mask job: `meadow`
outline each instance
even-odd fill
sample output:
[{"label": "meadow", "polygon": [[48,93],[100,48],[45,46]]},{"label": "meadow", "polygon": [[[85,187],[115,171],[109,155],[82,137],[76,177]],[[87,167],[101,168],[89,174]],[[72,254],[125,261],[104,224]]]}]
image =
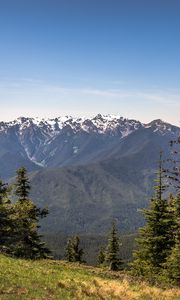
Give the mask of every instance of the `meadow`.
[{"label": "meadow", "polygon": [[153,286],[140,279],[121,272],[112,272],[99,268],[89,267],[85,265],[74,263],[68,263],[64,261],[44,260],[35,261],[15,259],[0,255],[0,300],[23,300],[27,299],[36,300],[47,300],[72,299],[76,300],[85,299],[99,299],[140,300],[176,300],[180,299],[180,289],[172,288],[164,289],[163,287]]}]

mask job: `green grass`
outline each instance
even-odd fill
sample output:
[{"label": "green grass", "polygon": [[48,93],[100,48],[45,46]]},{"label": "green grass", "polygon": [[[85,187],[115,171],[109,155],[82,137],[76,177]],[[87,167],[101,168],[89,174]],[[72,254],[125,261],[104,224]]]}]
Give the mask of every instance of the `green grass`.
[{"label": "green grass", "polygon": [[121,273],[114,274],[108,271],[104,272],[102,269],[72,264],[61,261],[46,260],[36,261],[18,260],[0,255],[0,300],[32,299],[36,300],[40,299],[47,300],[51,299],[56,300],[64,299],[65,300],[72,299],[76,300],[81,299],[112,299],[133,300],[137,299],[142,300],[161,300],[180,299],[180,290],[176,289],[170,289],[164,290],[160,288],[148,286],[145,282],[137,282],[130,277]]}]

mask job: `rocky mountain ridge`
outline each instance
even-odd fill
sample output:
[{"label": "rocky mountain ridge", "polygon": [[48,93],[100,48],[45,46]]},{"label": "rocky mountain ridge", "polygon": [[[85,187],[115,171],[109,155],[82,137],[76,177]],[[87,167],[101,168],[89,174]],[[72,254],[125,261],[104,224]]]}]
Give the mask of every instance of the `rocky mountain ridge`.
[{"label": "rocky mountain ridge", "polygon": [[[14,175],[13,173],[18,166],[25,165],[31,171],[38,168],[51,167],[56,167],[86,164],[102,160],[104,156],[104,152],[110,151],[112,147],[115,148],[120,141],[125,139],[133,133],[142,130],[149,130],[160,135],[166,135],[171,137],[177,134],[180,130],[180,128],[164,122],[160,120],[155,120],[148,124],[144,124],[138,121],[128,119],[118,116],[99,114],[92,118],[76,118],[69,116],[50,119],[30,118],[22,117],[10,122],[0,122],[0,164],[7,170],[3,175],[3,169],[0,175],[6,178]],[[7,168],[4,167],[6,161],[7,163]],[[11,165],[8,165],[10,161]]]},{"label": "rocky mountain ridge", "polygon": [[114,135],[118,135],[118,134],[122,137],[126,136],[135,130],[144,127],[144,128],[155,127],[156,130],[160,130],[166,132],[167,130],[171,131],[173,129],[177,128],[177,126],[169,124],[159,119],[153,121],[147,124],[142,123],[139,121],[133,119],[129,119],[116,115],[103,115],[99,114],[92,118],[65,116],[52,119],[20,117],[12,121],[6,122],[0,122],[0,132],[8,132],[8,130],[12,128],[16,128],[21,136],[25,130],[29,128],[38,128],[42,130],[49,138],[54,136],[58,134],[65,128],[69,126],[75,134],[80,131],[84,131],[89,133],[93,133]]}]

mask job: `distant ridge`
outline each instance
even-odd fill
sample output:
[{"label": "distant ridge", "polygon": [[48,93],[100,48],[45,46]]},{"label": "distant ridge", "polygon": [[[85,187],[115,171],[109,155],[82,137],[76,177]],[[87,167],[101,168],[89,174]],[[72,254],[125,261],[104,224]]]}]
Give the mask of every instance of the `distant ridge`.
[{"label": "distant ridge", "polygon": [[142,130],[150,130],[160,135],[168,135],[173,136],[180,131],[179,127],[166,123],[161,120],[154,120],[148,124],[144,124],[136,120],[124,118],[120,116],[97,114],[95,117],[89,118],[82,117],[80,118],[68,116],[51,119],[46,119],[22,117],[10,122],[0,122],[0,160],[1,166],[0,175],[5,178],[13,176],[16,168],[22,165],[26,166],[31,171],[46,167],[55,167],[75,165],[80,165],[102,160],[104,156],[104,152],[110,151],[111,148],[116,146],[121,140],[126,138],[133,133]]},{"label": "distant ridge", "polygon": [[110,114],[106,115],[98,114],[95,116],[90,118],[84,117],[61,116],[54,118],[38,118],[26,117],[22,116],[12,121],[5,122],[3,121],[0,122],[0,131],[4,131],[11,127],[18,126],[21,131],[33,125],[45,130],[50,133],[56,134],[65,127],[69,125],[74,132],[76,132],[79,130],[83,130],[87,132],[109,133],[113,134],[116,128],[121,128],[123,133],[123,127],[127,131],[128,128],[132,130],[132,131],[141,127],[146,127],[144,128],[156,126],[160,128],[165,130],[172,127],[179,128],[179,127],[163,121],[160,119],[154,120],[146,124],[136,120],[132,119],[125,118],[119,115],[112,115]]}]

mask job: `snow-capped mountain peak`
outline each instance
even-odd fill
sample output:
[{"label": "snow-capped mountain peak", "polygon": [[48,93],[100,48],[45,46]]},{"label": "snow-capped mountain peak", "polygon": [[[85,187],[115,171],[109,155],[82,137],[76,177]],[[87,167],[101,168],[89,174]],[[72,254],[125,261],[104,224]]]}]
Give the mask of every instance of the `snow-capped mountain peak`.
[{"label": "snow-capped mountain peak", "polygon": [[89,133],[94,132],[101,134],[117,135],[122,136],[126,136],[136,130],[142,127],[147,128],[154,128],[154,131],[158,131],[162,133],[178,128],[170,124],[166,123],[159,119],[147,124],[144,124],[138,121],[124,118],[119,115],[106,115],[98,114],[94,117],[90,118],[81,117],[63,116],[52,118],[47,119],[43,118],[36,118],[20,117],[13,121],[7,122],[0,122],[0,132],[5,131],[13,127],[18,128],[18,131],[22,133],[25,130],[29,128],[35,128],[37,127],[42,130],[47,134],[50,134],[50,136],[56,135],[61,132],[63,128],[67,127],[71,128],[74,133],[76,133],[80,131],[84,131]]},{"label": "snow-capped mountain peak", "polygon": [[39,166],[56,166],[65,164],[75,160],[81,162],[82,156],[84,161],[96,156],[114,143],[119,143],[119,141],[126,138],[134,132],[142,129],[149,130],[155,134],[164,135],[179,133],[180,129],[177,127],[159,120],[155,120],[148,124],[144,124],[138,121],[124,118],[118,115],[103,115],[99,114],[91,118],[66,116],[46,119],[44,118],[36,118],[20,117],[13,121],[9,122],[0,122],[0,142],[3,154],[7,151],[2,149],[7,148],[8,153],[14,151],[8,146],[12,144],[16,152],[25,159],[27,159]]}]

